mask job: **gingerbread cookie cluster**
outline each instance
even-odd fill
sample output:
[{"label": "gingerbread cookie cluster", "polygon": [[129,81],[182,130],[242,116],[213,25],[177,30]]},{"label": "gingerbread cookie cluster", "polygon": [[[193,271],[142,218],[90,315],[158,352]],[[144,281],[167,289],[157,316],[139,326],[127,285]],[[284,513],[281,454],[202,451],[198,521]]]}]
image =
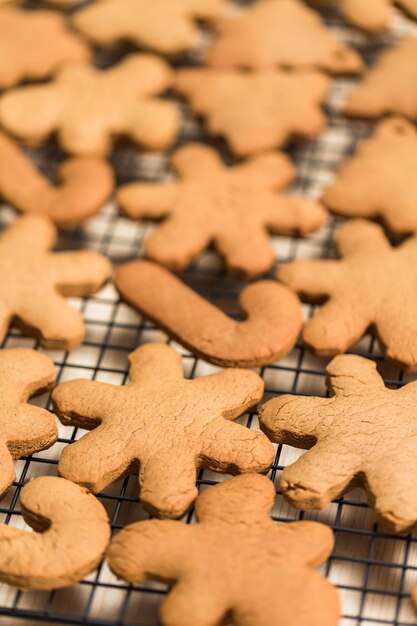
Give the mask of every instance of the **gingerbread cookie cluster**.
[{"label": "gingerbread cookie cluster", "polygon": [[[363,486],[378,518],[391,533],[409,532],[417,527],[416,443],[417,439],[416,380],[394,390],[385,386],[373,360],[347,353],[371,328],[385,357],[411,374],[417,370],[417,37],[409,34],[382,52],[371,67],[327,27],[319,12],[301,0],[259,0],[234,11],[227,0],[94,0],[78,8],[76,0],[48,0],[51,7],[30,11],[17,1],[0,2],[0,197],[20,214],[0,235],[0,341],[15,327],[52,354],[26,348],[0,348],[0,498],[15,483],[15,461],[55,445],[59,432],[52,412],[29,403],[31,396],[50,389],[53,410],[63,425],[88,431],[60,449],[56,476],[38,476],[20,490],[21,513],[34,533],[5,524],[0,527],[0,580],[23,589],[54,589],[74,584],[93,571],[106,557],[113,574],[134,585],[149,577],[173,585],[160,611],[164,626],[219,626],[229,620],[236,626],[337,626],[341,610],[336,588],[315,570],[332,554],[333,534],[329,526],[316,522],[277,523],[270,518],[277,495],[273,481],[266,476],[275,461],[274,443],[308,450],[281,473],[280,493],[295,509],[319,510],[354,487]],[[124,384],[76,378],[56,383],[53,350],[72,350],[84,342],[84,316],[66,298],[90,296],[107,283],[114,272],[109,258],[90,249],[53,250],[60,229],[74,231],[102,209],[118,184],[114,202],[129,221],[156,220],[145,240],[142,259],[119,263],[112,282],[120,298],[193,354],[219,367],[210,374],[189,377],[177,348],[156,342],[132,346]],[[340,106],[342,115],[377,121],[376,129],[342,165],[319,199],[293,193],[290,187],[298,173],[285,148],[318,137],[328,124],[327,99],[335,79],[347,75],[357,81]],[[303,345],[320,357],[332,358],[327,366],[328,397],[282,395],[262,403],[265,382],[255,370],[289,356],[300,334]],[[225,270],[251,280],[235,298],[242,312],[230,316],[172,273],[186,269],[213,245]],[[155,519],[131,523],[112,537],[108,513],[96,495],[120,478],[138,473],[137,499]],[[307,237],[327,223],[328,211],[349,219],[335,230],[336,259],[277,259],[274,237]],[[417,19],[416,0],[321,0],[335,6],[350,22],[371,34],[388,28],[394,4]],[[164,180],[129,180],[111,167],[112,149],[124,140],[136,151],[168,151]],[[49,176],[38,168],[25,149],[55,141],[64,155]],[[183,107],[188,107],[213,142],[180,144]],[[209,37],[201,63],[178,64],[208,33]],[[203,469],[215,472],[220,483],[198,491],[195,475]],[[117,63],[96,62],[95,49],[118,49]],[[260,431],[237,420],[259,408]],[[320,305],[305,322],[300,299]],[[178,520],[194,508],[198,524],[188,525]]]}]

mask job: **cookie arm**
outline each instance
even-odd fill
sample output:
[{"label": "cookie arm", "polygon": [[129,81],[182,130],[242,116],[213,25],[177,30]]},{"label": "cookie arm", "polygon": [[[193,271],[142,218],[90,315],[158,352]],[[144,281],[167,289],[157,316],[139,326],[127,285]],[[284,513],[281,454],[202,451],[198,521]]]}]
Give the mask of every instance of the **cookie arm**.
[{"label": "cookie arm", "polygon": [[180,120],[179,109],[171,102],[150,98],[136,103],[133,98],[126,113],[124,132],[134,141],[150,150],[160,150],[168,148],[174,141],[179,130]]},{"label": "cookie arm", "polygon": [[190,548],[190,527],[179,522],[155,520],[132,523],[122,530],[112,539],[107,554],[108,564],[113,573],[120,578],[131,583],[137,583],[147,578],[156,578],[171,581],[180,577],[182,567]]},{"label": "cookie arm", "polygon": [[271,232],[284,235],[296,232],[303,236],[319,228],[327,220],[327,213],[321,204],[307,198],[287,196],[278,194],[266,205],[265,218],[265,225]]},{"label": "cookie arm", "polygon": [[377,371],[376,362],[356,355],[341,355],[334,358],[326,367],[327,381],[328,386],[336,396],[366,395],[368,393],[375,393],[376,387],[382,392],[386,388],[383,380]]},{"label": "cookie arm", "polygon": [[286,444],[301,448],[308,448],[314,445],[326,425],[327,414],[326,409],[330,402],[327,398],[284,395],[273,399],[265,403],[261,408],[259,419],[261,429],[273,442]]},{"label": "cookie arm", "polygon": [[131,219],[160,219],[171,213],[177,201],[179,186],[175,183],[132,183],[120,187],[117,193],[117,200],[123,213]]},{"label": "cookie arm", "polygon": [[332,529],[325,525],[314,521],[299,521],[286,524],[285,527],[279,526],[276,529],[281,544],[285,546],[286,552],[299,560],[312,567],[318,567],[329,557],[332,551],[334,543],[334,538]]},{"label": "cookie arm", "polygon": [[90,380],[77,379],[59,384],[53,391],[52,398],[54,410],[57,415],[63,424],[67,425],[71,425],[89,430],[94,428],[102,422],[108,413],[112,414],[115,408],[115,402],[119,388],[109,384]]},{"label": "cookie arm", "polygon": [[277,272],[277,278],[300,294],[307,300],[318,301],[331,293],[334,287],[342,278],[340,262],[331,260],[296,260],[282,265]]},{"label": "cookie arm", "polygon": [[0,351],[0,388],[10,404],[17,402],[26,402],[28,398],[37,393],[47,390],[53,385],[55,378],[55,369],[53,361],[45,355],[35,350],[23,348],[15,348]]},{"label": "cookie arm", "polygon": [[49,256],[49,265],[48,269],[51,280],[61,294],[67,296],[84,296],[89,295],[98,290],[111,275],[111,265],[108,259],[102,255],[95,252],[87,251],[76,251],[51,253]]},{"label": "cookie arm", "polygon": [[267,472],[274,460],[275,452],[271,444],[263,434],[240,425],[220,418],[213,421],[206,428],[202,437],[201,443],[200,462],[202,466],[212,470],[230,474],[253,472]]},{"label": "cookie arm", "polygon": [[244,177],[246,184],[254,184],[264,189],[275,190],[282,188],[292,182],[296,176],[296,170],[290,159],[283,152],[271,152],[258,155],[234,167],[230,174],[240,180]]},{"label": "cookie arm", "polygon": [[[203,409],[208,406],[214,415],[217,414],[228,420],[233,420],[256,406],[262,397],[264,386],[262,379],[254,372],[248,370],[233,368],[228,368],[218,373],[196,379],[190,382],[196,394],[197,402],[201,405]],[[198,404],[195,409],[198,411]]]},{"label": "cookie arm", "polygon": [[26,86],[7,92],[0,100],[0,121],[8,131],[27,142],[39,142],[44,140],[58,127],[60,112],[60,105],[62,101],[59,86],[52,83],[44,86]]}]

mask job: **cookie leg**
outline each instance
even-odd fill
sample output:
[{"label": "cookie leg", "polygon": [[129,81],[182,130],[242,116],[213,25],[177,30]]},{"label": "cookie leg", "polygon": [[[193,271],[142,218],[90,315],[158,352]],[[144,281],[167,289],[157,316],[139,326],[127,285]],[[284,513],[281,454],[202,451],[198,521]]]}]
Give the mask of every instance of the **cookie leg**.
[{"label": "cookie leg", "polygon": [[140,487],[140,498],[144,507],[152,513],[162,518],[179,518],[184,514],[198,495],[196,484],[196,465],[195,456],[192,449],[188,452],[183,445],[178,449],[170,448],[155,453],[147,459],[141,461],[139,477]]},{"label": "cookie leg", "polygon": [[131,115],[131,119],[127,121],[125,132],[134,141],[151,150],[155,150],[166,149],[172,144],[176,137],[179,130],[180,120],[179,111],[173,103],[166,101],[150,100],[136,105],[133,110]]},{"label": "cookie leg", "polygon": [[226,614],[229,607],[225,604],[219,589],[210,589],[210,585],[208,580],[196,580],[193,581],[181,582],[175,585],[162,606],[161,612],[162,622],[167,626],[218,626],[222,621]]},{"label": "cookie leg", "polygon": [[62,477],[84,486],[94,493],[98,493],[108,485],[126,474],[132,464],[132,458],[126,450],[126,440],[120,437],[118,433],[114,433],[102,426],[87,434],[73,444],[66,446],[61,455],[58,467],[59,473]]},{"label": "cookie leg", "polygon": [[201,465],[212,470],[234,474],[242,472],[266,472],[272,464],[274,457],[274,450],[268,439],[261,433],[223,419],[219,419],[210,423],[205,430],[200,455]]},{"label": "cookie leg", "polygon": [[274,261],[275,256],[267,230],[261,226],[256,227],[252,225],[245,227],[242,223],[232,231],[224,232],[219,234],[215,239],[216,246],[220,253],[225,257],[227,265],[232,269],[242,272],[249,276],[253,276],[264,273],[269,270]]},{"label": "cookie leg", "polygon": [[12,456],[17,459],[24,455],[31,454],[35,452],[49,448],[57,439],[58,434],[54,416],[46,410],[39,407],[27,404],[21,404],[15,408],[11,415],[9,431],[3,435],[7,438],[7,443]]},{"label": "cookie leg", "polygon": [[[415,331],[416,324],[414,311],[416,305],[412,305],[412,298],[415,302],[415,297],[411,296],[404,300],[404,305],[397,309],[399,302],[394,296],[387,307],[381,306],[378,312],[378,318],[375,325],[378,337],[387,357],[395,362],[399,363],[402,367],[408,371],[413,372],[417,371],[417,337]],[[401,310],[401,323],[398,323],[396,310]]]},{"label": "cookie leg", "polygon": [[336,497],[342,494],[361,467],[361,458],[356,456],[349,443],[339,441],[337,446],[321,444],[315,446],[294,463],[286,467],[282,475],[281,486],[282,493],[291,504],[301,510],[318,509],[323,509]]}]

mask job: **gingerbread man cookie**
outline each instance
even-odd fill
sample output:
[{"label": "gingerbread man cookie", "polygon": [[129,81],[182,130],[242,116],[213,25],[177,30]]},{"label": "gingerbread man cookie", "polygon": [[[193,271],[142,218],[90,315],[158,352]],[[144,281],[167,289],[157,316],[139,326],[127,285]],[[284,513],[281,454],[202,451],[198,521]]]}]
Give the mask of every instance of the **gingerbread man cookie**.
[{"label": "gingerbread man cookie", "polygon": [[348,98],[344,106],[344,112],[349,116],[374,119],[390,113],[403,115],[413,120],[417,120],[417,37],[411,36],[402,40],[393,47],[389,48],[380,55],[375,65],[367,73],[359,85]]},{"label": "gingerbread man cookie", "polygon": [[154,56],[137,54],[129,57],[109,69],[101,70],[84,63],[63,69],[51,83],[44,85],[23,87],[6,93],[0,100],[0,119],[4,126],[21,139],[30,142],[39,142],[48,138],[56,130],[62,148],[68,152],[81,155],[104,155],[110,150],[115,136],[125,135],[147,148],[156,150],[167,148],[175,138],[179,124],[179,112],[174,104],[154,97],[168,88],[171,82],[171,71],[164,61]]},{"label": "gingerbread man cookie", "polygon": [[164,265],[176,269],[184,268],[213,241],[231,269],[242,271],[250,277],[268,271],[274,260],[274,253],[266,231],[279,234],[309,233],[323,224],[326,219],[326,212],[318,203],[307,199],[279,194],[278,190],[292,181],[296,174],[295,169],[285,154],[273,153],[261,155],[234,167],[226,167],[214,149],[200,144],[189,144],[177,150],[172,159],[173,167],[180,177],[180,181],[169,183],[132,183],[119,188],[118,200],[123,212],[133,219],[169,217],[164,224],[155,230],[146,241],[144,250],[146,255]]},{"label": "gingerbread man cookie", "polygon": [[325,124],[325,117],[320,106],[326,98],[330,84],[329,78],[316,71],[289,72],[278,70],[264,70],[252,73],[246,73],[230,70],[200,69],[185,69],[178,72],[175,84],[176,90],[188,100],[193,111],[204,118],[210,132],[214,135],[223,135],[235,155],[242,157],[282,146],[294,137],[313,137],[321,131]]},{"label": "gingerbread man cookie", "polygon": [[285,264],[278,270],[278,277],[309,301],[318,302],[328,298],[328,303],[323,305],[303,327],[303,341],[318,354],[323,356],[334,355],[345,351],[362,337],[369,327],[374,328],[386,356],[410,372],[417,371],[417,295],[415,287],[417,279],[417,234],[397,247],[391,247],[380,226],[363,220],[353,220],[341,226],[335,235],[335,242],[342,260],[299,260]]},{"label": "gingerbread man cookie", "polygon": [[47,410],[28,404],[28,398],[52,387],[55,380],[54,364],[47,356],[33,350],[21,348],[0,350],[0,388],[1,392],[0,419],[0,497],[9,489],[15,478],[15,474],[13,461],[30,454],[49,448],[56,441],[58,434],[53,415]]},{"label": "gingerbread man cookie", "polygon": [[122,40],[126,40],[138,46],[169,55],[181,53],[194,47],[198,41],[199,30],[196,23],[198,20],[211,21],[225,10],[226,0],[100,0],[75,13],[73,20],[74,26],[96,44],[107,46]]},{"label": "gingerbread man cookie", "polygon": [[0,14],[0,89],[8,88],[25,79],[40,79],[48,77],[59,69],[70,64],[90,61],[90,52],[87,46],[73,33],[67,30],[64,17],[49,11],[26,11],[22,9],[10,7],[2,7]]},{"label": "gingerbread man cookie", "polygon": [[379,517],[386,521],[394,532],[408,532],[417,525],[417,409],[417,382],[410,383],[397,390],[387,388],[377,371],[375,362],[355,355],[342,355],[333,359],[326,369],[328,386],[333,398],[282,396],[271,400],[262,407],[260,425],[272,441],[309,450],[298,460],[284,469],[281,484],[282,493],[295,507],[303,509],[322,509],[334,499],[359,484],[367,490],[369,503],[374,506]]},{"label": "gingerbread man cookie", "polygon": [[391,118],[380,123],[373,137],[363,142],[355,156],[344,164],[338,174],[334,183],[325,190],[322,198],[324,202],[333,212],[345,216],[370,217],[381,217],[392,233],[401,234],[417,231],[417,181],[415,175],[417,168],[417,132],[415,126],[402,118]]},{"label": "gingerbread man cookie", "polygon": [[403,10],[412,17],[417,18],[417,0],[366,0],[366,3],[362,0],[311,0],[313,4],[320,5],[337,6],[342,14],[348,22],[369,33],[378,33],[385,30],[389,27],[393,13],[392,9],[394,4]]},{"label": "gingerbread man cookie", "polygon": [[161,609],[162,623],[167,626],[216,626],[230,621],[231,615],[235,626],[269,626],[281,624],[296,626],[337,626],[339,617],[339,602],[337,590],[320,574],[312,569],[323,563],[332,550],[333,538],[331,529],[316,522],[299,522],[279,524],[271,520],[270,512],[274,504],[275,492],[273,484],[268,478],[257,475],[246,475],[233,478],[204,491],[196,500],[196,514],[199,524],[191,525],[170,521],[150,520],[129,525],[112,539],[107,555],[110,568],[119,577],[135,584],[147,578],[175,583]]},{"label": "gingerbread man cookie", "polygon": [[94,570],[102,559],[110,539],[110,527],[105,509],[99,501],[85,489],[61,478],[49,476],[43,476],[32,480],[23,487],[20,496],[21,509],[24,520],[36,532],[30,532],[7,525],[0,525],[0,580],[23,589],[51,589],[65,587],[75,583]]},{"label": "gingerbread man cookie", "polygon": [[110,483],[133,470],[140,463],[141,502],[149,511],[163,517],[181,517],[196,498],[196,468],[201,467],[226,473],[267,471],[274,458],[273,448],[264,435],[232,422],[246,411],[254,407],[262,397],[263,381],[256,373],[245,370],[231,369],[195,380],[184,379],[180,355],[164,344],[149,344],[140,347],[129,356],[130,368],[130,382],[123,387],[88,380],[75,380],[61,384],[53,391],[53,402],[57,414],[63,423],[94,430],[63,450],[59,464],[59,471],[62,476],[98,492]]},{"label": "gingerbread man cookie", "polygon": [[25,332],[36,336],[44,347],[70,349],[82,342],[84,334],[84,326],[81,314],[73,309],[66,302],[63,296],[86,296],[98,290],[111,274],[111,265],[105,257],[93,251],[73,251],[53,253],[49,251],[55,242],[56,230],[49,218],[41,215],[32,215],[19,218],[0,236],[0,342],[4,337],[10,324],[18,326]]},{"label": "gingerbread man cookie", "polygon": [[272,363],[289,353],[294,345],[302,325],[301,308],[297,297],[291,290],[272,281],[260,281],[246,287],[240,295],[239,302],[247,319],[240,321],[233,320],[216,307],[193,291],[165,269],[147,261],[133,261],[120,267],[115,274],[115,285],[121,297],[146,317],[150,319],[193,353],[212,363],[224,366],[252,367]]},{"label": "gingerbread man cookie", "polygon": [[58,177],[61,181],[59,185],[53,185],[46,177],[42,175],[24,154],[15,142],[4,134],[0,133],[0,196],[18,210],[23,213],[43,213],[49,216],[60,228],[71,228],[98,212],[112,192],[114,184],[114,178],[112,170],[105,160],[93,157],[76,158],[65,161],[58,169]]},{"label": "gingerbread man cookie", "polygon": [[246,9],[235,15],[224,17],[217,22],[219,36],[209,51],[207,61],[212,67],[227,68],[237,67],[255,69],[279,66],[288,68],[315,67],[326,70],[335,74],[360,72],[364,64],[357,52],[337,39],[332,32],[323,23],[319,15],[300,0],[259,0]]}]

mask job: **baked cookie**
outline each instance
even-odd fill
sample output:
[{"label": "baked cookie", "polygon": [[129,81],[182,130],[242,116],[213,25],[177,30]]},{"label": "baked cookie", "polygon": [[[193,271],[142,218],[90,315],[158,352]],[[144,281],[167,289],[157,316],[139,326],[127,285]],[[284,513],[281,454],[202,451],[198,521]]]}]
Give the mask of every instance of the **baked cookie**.
[{"label": "baked cookie", "polygon": [[0,580],[23,589],[54,589],[68,586],[77,582],[95,569],[102,559],[110,539],[110,527],[106,511],[100,502],[85,489],[61,478],[49,476],[42,476],[32,480],[22,488],[20,496],[21,511],[25,521],[36,532],[30,532],[7,525],[0,525]]},{"label": "baked cookie", "polygon": [[115,285],[122,300],[127,302],[193,353],[212,363],[223,366],[255,367],[274,362],[288,354],[294,346],[302,325],[301,306],[295,294],[287,288],[272,281],[260,281],[246,287],[241,293],[239,301],[245,320],[236,321],[188,287],[172,274],[158,265],[144,261],[134,261],[123,265],[115,273]]},{"label": "baked cookie", "polygon": [[226,167],[215,150],[202,144],[189,144],[176,151],[172,158],[172,165],[179,177],[178,181],[170,183],[132,183],[119,188],[117,199],[124,213],[132,219],[152,218],[157,219],[167,217],[166,221],[152,233],[145,243],[144,251],[147,256],[164,265],[176,269],[183,269],[213,241],[219,251],[224,257],[229,268],[253,276],[266,272],[274,262],[274,252],[266,231],[283,235],[298,233],[305,235],[321,226],[326,219],[326,212],[318,203],[308,199],[280,194],[278,190],[292,181],[296,175],[295,167],[284,154],[272,153],[261,155],[233,167]]},{"label": "baked cookie", "polygon": [[142,346],[130,355],[130,382],[122,387],[94,381],[75,380],[61,384],[52,392],[55,411],[63,423],[94,431],[63,450],[58,468],[61,475],[96,492],[139,466],[140,499],[146,509],[160,517],[182,517],[196,497],[196,468],[201,467],[225,473],[267,471],[273,461],[274,451],[271,444],[263,434],[233,423],[235,419],[258,404],[263,392],[263,381],[256,373],[245,370],[231,369],[194,380],[184,379],[180,356],[165,344],[148,344]]},{"label": "baked cookie", "polygon": [[8,88],[26,79],[30,80],[46,78],[61,68],[70,64],[89,61],[91,55],[89,49],[78,36],[67,29],[64,17],[49,11],[26,11],[16,7],[2,6],[0,14],[0,89]]},{"label": "baked cookie", "polygon": [[246,73],[230,70],[200,69],[185,69],[177,72],[174,88],[189,101],[191,109],[205,119],[208,129],[212,134],[224,136],[229,146],[236,156],[242,157],[282,146],[294,137],[308,138],[319,134],[325,124],[326,118],[320,106],[326,98],[330,84],[329,78],[316,71],[306,71],[288,72],[280,70],[264,70],[252,73]]},{"label": "baked cookie", "polygon": [[269,626],[281,624],[297,626],[337,626],[339,617],[339,602],[337,590],[320,574],[312,569],[323,563],[332,550],[333,538],[331,529],[316,522],[299,522],[279,524],[270,520],[270,512],[274,504],[275,492],[273,484],[268,478],[257,475],[246,475],[232,478],[204,491],[196,500],[196,514],[199,524],[187,525],[180,522],[152,520],[130,524],[113,538],[107,556],[110,568],[119,577],[134,584],[148,578],[175,583],[161,609],[161,621],[166,626],[221,626],[231,614],[235,626]]},{"label": "baked cookie", "polygon": [[227,0],[99,0],[89,6],[83,8],[75,14],[72,21],[73,25],[94,43],[104,46],[112,45],[125,39],[137,46],[170,55],[181,53],[193,48],[198,43],[199,29],[196,22],[201,20],[210,21],[224,12]]},{"label": "baked cookie", "polygon": [[208,53],[207,62],[210,66],[221,68],[231,68],[235,67],[257,69],[279,66],[288,68],[315,67],[337,74],[356,73],[362,70],[363,64],[361,57],[355,50],[338,40],[329,28],[325,26],[318,13],[308,7],[300,0],[259,0],[246,9],[217,21],[218,36]]},{"label": "baked cookie", "polygon": [[15,478],[14,465],[13,461],[30,454],[49,448],[56,440],[58,435],[54,417],[49,411],[27,403],[29,398],[52,387],[55,380],[54,364],[47,356],[33,350],[21,348],[0,350],[0,388],[1,392],[0,423],[0,498],[9,489]]},{"label": "baked cookie", "polygon": [[397,390],[387,388],[377,371],[375,362],[355,355],[342,355],[333,359],[326,369],[328,387],[333,398],[282,396],[271,400],[262,407],[260,420],[262,428],[272,441],[309,450],[301,458],[284,469],[281,482],[282,493],[294,507],[302,509],[323,509],[332,500],[359,484],[367,490],[369,503],[394,532],[408,532],[417,525],[417,408],[417,382],[410,383]]},{"label": "baked cookie", "polygon": [[342,14],[348,22],[369,33],[378,33],[385,30],[389,27],[393,13],[392,8],[395,5],[402,9],[411,17],[417,18],[417,0],[366,0],[365,2],[362,0],[310,0],[311,3],[318,5],[337,6]]},{"label": "baked cookie", "polygon": [[72,228],[98,212],[110,195],[114,186],[114,178],[112,170],[104,159],[89,157],[69,159],[60,165],[57,172],[60,183],[56,185],[52,184],[31,162],[12,139],[0,132],[0,197],[22,213],[43,213],[49,216],[57,226],[64,228]]},{"label": "baked cookie", "polygon": [[6,128],[22,140],[30,142],[40,142],[47,139],[56,130],[62,149],[70,153],[81,155],[104,155],[110,151],[115,136],[125,135],[147,148],[156,150],[167,148],[175,138],[179,124],[179,113],[175,104],[158,99],[156,95],[168,88],[172,81],[171,71],[164,61],[154,56],[135,54],[106,70],[101,70],[84,63],[63,69],[52,82],[44,85],[28,86],[7,92],[0,100],[0,120]]},{"label": "baked cookie", "polygon": [[328,298],[327,303],[322,306],[304,326],[302,336],[305,343],[317,354],[327,356],[344,352],[361,338],[370,326],[374,329],[386,356],[410,372],[417,371],[417,295],[415,287],[417,279],[417,234],[398,247],[391,247],[380,226],[363,220],[353,220],[341,226],[335,235],[335,243],[341,255],[341,260],[299,260],[285,264],[278,270],[278,277],[309,301],[318,302]]},{"label": "baked cookie", "polygon": [[362,142],[356,155],[342,166],[333,184],[326,189],[322,197],[323,202],[335,213],[348,217],[369,217],[382,219],[391,232],[399,235],[417,230],[417,181],[415,175],[417,171],[417,131],[414,125],[402,118],[393,118],[381,121],[372,137]]},{"label": "baked cookie", "polygon": [[82,315],[67,304],[63,296],[86,296],[98,290],[111,274],[111,265],[105,257],[93,251],[72,251],[52,253],[49,249],[55,244],[56,230],[49,218],[41,215],[31,215],[18,218],[0,237],[0,342],[11,324],[36,337],[44,347],[51,349],[70,349],[80,344],[84,336],[84,326]]},{"label": "baked cookie", "polygon": [[348,116],[374,119],[390,113],[399,114],[417,121],[417,37],[411,36],[401,40],[394,46],[389,48],[381,54],[375,64],[365,75],[361,83],[348,97],[343,109]]}]

